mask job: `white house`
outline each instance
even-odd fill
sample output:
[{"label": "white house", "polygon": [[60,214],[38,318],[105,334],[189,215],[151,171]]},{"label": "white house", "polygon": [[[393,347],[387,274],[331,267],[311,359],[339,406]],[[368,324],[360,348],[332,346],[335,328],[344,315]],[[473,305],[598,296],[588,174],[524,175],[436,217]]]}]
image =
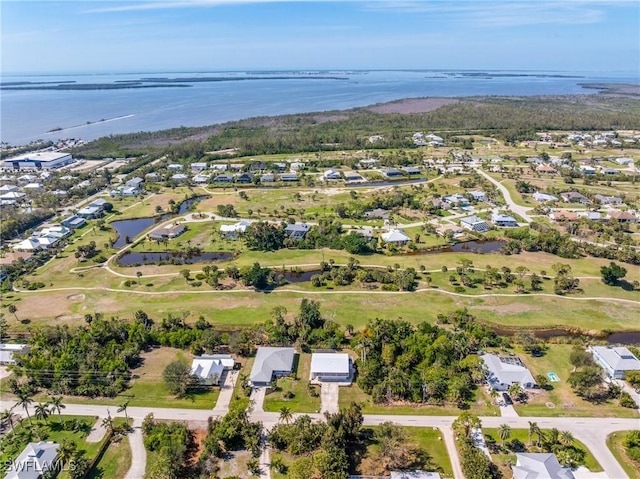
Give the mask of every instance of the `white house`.
[{"label": "white house", "polygon": [[310,380],[322,381],[351,382],[351,359],[347,353],[313,353],[311,359]]},{"label": "white house", "polygon": [[58,454],[59,444],[51,442],[40,441],[36,443],[32,442],[28,444],[7,470],[7,474],[5,475],[5,479],[40,479],[44,474],[55,466],[55,460]]},{"label": "white house", "polygon": [[332,169],[329,169],[324,172],[322,176],[324,180],[340,180],[341,176],[340,172]]},{"label": "white house", "polygon": [[295,349],[291,347],[259,347],[257,351],[252,369],[250,375],[250,382],[252,386],[266,386],[270,385],[274,377],[288,375],[292,373],[294,365],[295,353]]},{"label": "white house", "polygon": [[396,229],[392,229],[387,232],[382,234],[381,233],[381,238],[385,243],[389,243],[401,245],[406,245],[410,241],[410,237],[405,233],[401,230]]},{"label": "white house", "polygon": [[516,465],[512,466],[513,475],[513,479],[575,479],[571,469],[562,467],[558,461],[557,457],[552,453],[516,453]]},{"label": "white house", "polygon": [[484,354],[481,357],[487,370],[487,379],[491,388],[498,391],[506,391],[513,383],[519,383],[523,389],[532,388],[536,385],[535,381],[530,371],[525,367],[520,359],[516,357],[502,357],[492,354]]},{"label": "white house", "polygon": [[156,240],[172,239],[178,237],[186,231],[186,226],[181,223],[176,223],[170,225],[158,228],[151,232],[149,235],[150,238]]},{"label": "white house", "polygon": [[30,349],[30,346],[23,344],[14,344],[0,343],[0,364],[6,365],[7,364],[15,364],[16,362],[14,355],[17,354],[28,353]]},{"label": "white house", "polygon": [[604,368],[609,377],[616,379],[624,379],[626,371],[633,371],[640,370],[640,360],[625,347],[613,347],[593,346],[591,350],[594,360]]},{"label": "white house", "polygon": [[481,233],[489,231],[490,227],[488,223],[484,220],[474,215],[464,218],[460,219],[460,226],[468,230],[477,232]]},{"label": "white house", "polygon": [[245,220],[242,220],[234,224],[230,225],[224,224],[220,226],[220,230],[221,234],[227,238],[236,239],[239,234],[243,234],[251,223]]},{"label": "white house", "polygon": [[536,201],[541,203],[551,201],[558,201],[558,197],[549,194],[537,192],[535,192],[532,196]]},{"label": "white house", "polygon": [[495,225],[501,227],[517,227],[518,225],[517,220],[511,216],[497,213],[493,213],[491,218],[491,222]]},{"label": "white house", "polygon": [[477,201],[482,202],[486,200],[486,193],[483,191],[475,190],[477,191],[472,191],[469,193],[474,200]]},{"label": "white house", "polygon": [[292,162],[290,166],[291,171],[294,172],[302,170],[304,170],[306,165],[305,164],[304,162]]},{"label": "white house", "polygon": [[390,479],[441,479],[440,474],[436,472],[416,471],[390,471]]},{"label": "white house", "polygon": [[217,355],[202,355],[193,359],[191,367],[191,374],[197,377],[201,384],[210,385],[216,385],[220,383],[224,371],[234,369],[235,362],[232,356],[227,354],[219,354]]}]

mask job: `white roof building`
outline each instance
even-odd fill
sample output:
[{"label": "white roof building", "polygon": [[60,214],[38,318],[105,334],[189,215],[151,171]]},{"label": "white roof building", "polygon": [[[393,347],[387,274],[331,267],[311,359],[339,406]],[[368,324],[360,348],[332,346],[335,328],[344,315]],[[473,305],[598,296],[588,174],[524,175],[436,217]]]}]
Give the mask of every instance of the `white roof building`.
[{"label": "white roof building", "polygon": [[17,353],[28,353],[30,347],[25,344],[12,344],[0,343],[0,364],[15,364],[16,362],[14,355]]},{"label": "white roof building", "polygon": [[8,469],[5,479],[40,479],[44,473],[54,467],[60,445],[52,442],[47,442],[41,441],[37,443],[29,443]]},{"label": "white roof building", "polygon": [[10,168],[18,170],[31,169],[54,169],[72,163],[73,161],[72,155],[68,153],[56,152],[33,152],[6,159],[1,163],[4,168]]},{"label": "white roof building", "polygon": [[436,472],[414,471],[400,471],[398,472],[394,471],[390,471],[390,479],[441,479],[440,474]]},{"label": "white roof building", "polygon": [[231,237],[236,237],[240,233],[244,233],[249,225],[251,224],[250,221],[242,220],[234,224],[228,225],[224,224],[220,226],[220,231],[224,236]]},{"label": "white roof building", "polygon": [[392,229],[385,233],[381,234],[382,240],[386,243],[405,244],[411,240],[408,235],[402,231],[397,229]]},{"label": "white roof building", "polygon": [[256,354],[250,377],[250,383],[254,386],[268,386],[272,381],[275,376],[282,376],[290,374],[293,370],[294,360],[296,352],[294,348],[290,347],[259,347]]},{"label": "white roof building", "polygon": [[224,370],[234,369],[235,361],[231,355],[221,354],[219,355],[202,355],[193,359],[191,369],[191,374],[199,378],[202,384],[219,384]]},{"label": "white roof building", "polygon": [[625,347],[611,347],[595,346],[591,348],[595,361],[599,364],[606,370],[609,376],[615,379],[624,379],[625,373],[628,371],[640,370],[640,362],[631,351]]},{"label": "white roof building", "polygon": [[531,388],[535,386],[535,381],[531,373],[517,357],[502,357],[492,354],[484,354],[481,357],[488,372],[487,377],[489,383],[492,389],[500,391],[507,390],[513,383],[518,383],[524,388]]},{"label": "white roof building", "polygon": [[512,467],[513,475],[513,479],[574,479],[575,477],[569,468],[563,468],[559,463],[555,454],[549,453],[516,453],[516,465]]},{"label": "white roof building", "polygon": [[537,192],[535,192],[532,196],[537,202],[558,201],[558,197],[549,194]]},{"label": "white roof building", "polygon": [[351,370],[351,359],[347,353],[313,353],[311,359],[310,376],[310,380],[327,381],[346,381],[350,382]]}]

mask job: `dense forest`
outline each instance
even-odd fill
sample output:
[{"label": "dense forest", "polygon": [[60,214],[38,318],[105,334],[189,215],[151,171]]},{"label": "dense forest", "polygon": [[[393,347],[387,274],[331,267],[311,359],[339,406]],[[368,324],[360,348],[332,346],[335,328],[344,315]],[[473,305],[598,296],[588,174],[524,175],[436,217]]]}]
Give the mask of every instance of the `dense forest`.
[{"label": "dense forest", "polygon": [[[354,110],[254,118],[212,126],[191,128],[184,127],[154,132],[142,132],[104,137],[77,148],[73,153],[78,156],[92,157],[133,155],[151,151],[168,154],[171,159],[191,158],[198,159],[213,151],[235,149],[242,155],[330,151],[340,149],[414,147],[409,135],[416,131],[435,131],[446,138],[466,133],[482,133],[510,142],[535,138],[535,132],[542,130],[587,130],[640,129],[640,122],[637,112],[640,108],[640,100],[629,98],[616,98],[599,95],[530,97],[499,97],[465,98],[428,112],[411,114],[377,113],[368,108],[358,108]],[[368,143],[368,137],[374,134],[383,135],[384,139],[375,143]],[[209,154],[209,158],[228,158],[228,153]]]}]

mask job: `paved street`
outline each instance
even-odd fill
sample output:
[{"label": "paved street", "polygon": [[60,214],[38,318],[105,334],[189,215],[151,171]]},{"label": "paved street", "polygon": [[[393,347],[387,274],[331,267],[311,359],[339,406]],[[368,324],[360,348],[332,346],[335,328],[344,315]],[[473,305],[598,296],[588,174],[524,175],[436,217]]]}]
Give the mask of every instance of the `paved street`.
[{"label": "paved street", "polygon": [[515,213],[521,217],[528,223],[531,223],[532,219],[527,212],[532,208],[521,206],[515,203],[511,197],[510,193],[507,188],[498,181],[485,172],[478,168],[476,171],[492,183],[499,189],[503,196],[511,212]]}]

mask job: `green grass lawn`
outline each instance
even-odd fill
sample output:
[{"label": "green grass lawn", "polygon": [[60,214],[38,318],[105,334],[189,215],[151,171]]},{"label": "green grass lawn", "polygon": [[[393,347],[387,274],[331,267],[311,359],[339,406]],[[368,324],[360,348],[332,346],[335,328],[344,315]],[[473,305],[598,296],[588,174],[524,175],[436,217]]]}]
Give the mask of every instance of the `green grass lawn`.
[{"label": "green grass lawn", "polygon": [[131,466],[131,450],[128,436],[120,437],[116,440],[112,439],[110,444],[99,458],[87,475],[87,479],[123,479]]},{"label": "green grass lawn", "polygon": [[[454,405],[436,406],[421,405],[410,403],[405,404],[383,405],[378,405],[373,403],[370,396],[363,392],[357,384],[353,383],[350,387],[339,387],[339,405],[341,409],[349,406],[353,402],[359,403],[363,406],[362,413],[367,414],[414,415],[456,416],[464,411]],[[470,406],[470,411],[479,416],[499,416],[499,408],[491,404],[491,400],[482,389],[478,388],[475,393],[475,400]]]},{"label": "green grass lawn", "polygon": [[618,431],[608,436],[607,441],[607,445],[617,460],[629,477],[629,479],[640,479],[640,463],[629,458],[626,453],[623,443],[626,436],[630,431]]},{"label": "green grass lawn", "polygon": [[[573,444],[576,448],[581,449],[585,452],[584,463],[583,465],[588,468],[591,472],[601,472],[603,469],[592,454],[583,443],[575,438]],[[515,453],[491,453],[494,460],[498,465],[503,467],[510,463],[515,464]],[[509,441],[516,439],[528,447],[529,443],[529,438],[528,429],[512,429]],[[483,433],[488,444],[493,443],[500,445],[501,443],[497,428],[483,428]],[[542,432],[546,434],[551,430],[543,429]],[[533,440],[535,444],[536,439],[534,435]]]},{"label": "green grass lawn", "polygon": [[[542,357],[532,357],[517,347],[515,351],[532,373],[534,377],[539,374],[545,375],[550,372],[554,372],[561,378],[559,382],[551,383],[552,389],[548,391],[538,389],[530,391],[528,403],[523,405],[516,404],[515,408],[521,416],[576,416],[599,417],[640,417],[636,410],[619,407],[617,401],[611,400],[601,404],[593,404],[577,396],[572,390],[567,381],[572,368],[568,357],[573,346],[566,344],[548,344],[546,352]],[[548,407],[547,403],[553,404],[552,408]]]},{"label": "green grass lawn", "polygon": [[[320,410],[320,386],[312,386],[319,395],[313,398],[309,393],[308,387],[309,382],[311,354],[302,353],[298,355],[297,366],[294,372],[295,377],[284,377],[277,380],[277,389],[265,396],[264,406],[264,410],[268,412],[279,412],[282,407],[287,407],[293,412],[306,413],[314,413]],[[284,395],[288,392],[292,392],[294,396],[288,400]]]}]

